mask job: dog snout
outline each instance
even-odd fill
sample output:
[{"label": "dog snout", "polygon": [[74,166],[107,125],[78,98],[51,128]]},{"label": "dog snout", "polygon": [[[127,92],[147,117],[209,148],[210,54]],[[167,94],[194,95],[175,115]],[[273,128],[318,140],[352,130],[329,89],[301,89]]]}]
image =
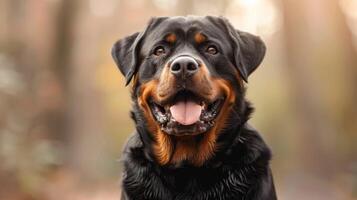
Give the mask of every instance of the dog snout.
[{"label": "dog snout", "polygon": [[193,75],[198,71],[199,65],[197,61],[192,57],[188,56],[179,56],[179,57],[174,59],[171,64],[170,67],[170,72],[174,75],[178,77],[188,77]]}]

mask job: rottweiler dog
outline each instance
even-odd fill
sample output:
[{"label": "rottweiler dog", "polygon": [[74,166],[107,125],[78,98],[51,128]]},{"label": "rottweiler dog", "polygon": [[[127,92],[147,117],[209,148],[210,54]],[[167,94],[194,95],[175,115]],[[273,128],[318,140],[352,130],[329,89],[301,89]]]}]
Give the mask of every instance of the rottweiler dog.
[{"label": "rottweiler dog", "polygon": [[253,109],[249,102],[245,100],[245,87],[248,77],[260,64],[265,54],[266,46],[259,37],[236,29],[223,17],[206,16],[204,17],[192,16],[178,17],[162,17],[152,18],[144,30],[133,34],[116,42],[112,49],[112,55],[121,72],[125,76],[127,86],[130,82],[133,105],[131,116],[137,128],[128,141],[123,153],[124,170],[122,180],[122,199],[129,200],[261,200],[277,200],[269,163],[272,155],[268,147],[257,132],[247,122]]}]

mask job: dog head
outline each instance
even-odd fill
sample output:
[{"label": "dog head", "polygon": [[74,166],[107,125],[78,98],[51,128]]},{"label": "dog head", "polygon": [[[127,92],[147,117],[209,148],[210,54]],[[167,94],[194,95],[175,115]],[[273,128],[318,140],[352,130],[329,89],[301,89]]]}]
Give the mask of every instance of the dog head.
[{"label": "dog head", "polygon": [[134,110],[133,115],[139,133],[157,162],[162,165],[188,163],[198,166],[202,165],[214,156],[220,145],[218,141],[223,135],[228,126],[236,127],[243,122],[244,102],[244,83],[261,62],[265,54],[265,46],[260,38],[251,34],[237,30],[223,17],[190,17],[163,17],[151,19],[144,31],[136,33],[116,42],[112,49],[112,55],[121,72],[125,76],[127,85],[132,82],[132,97],[134,101]]}]

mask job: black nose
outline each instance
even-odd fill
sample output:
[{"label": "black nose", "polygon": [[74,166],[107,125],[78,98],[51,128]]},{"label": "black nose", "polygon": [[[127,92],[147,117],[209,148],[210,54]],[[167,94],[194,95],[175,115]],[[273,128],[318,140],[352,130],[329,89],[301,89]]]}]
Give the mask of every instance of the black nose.
[{"label": "black nose", "polygon": [[199,66],[195,59],[189,56],[179,56],[178,58],[174,59],[170,66],[170,69],[171,73],[177,76],[190,76],[194,74],[194,73],[198,71],[198,66]]}]

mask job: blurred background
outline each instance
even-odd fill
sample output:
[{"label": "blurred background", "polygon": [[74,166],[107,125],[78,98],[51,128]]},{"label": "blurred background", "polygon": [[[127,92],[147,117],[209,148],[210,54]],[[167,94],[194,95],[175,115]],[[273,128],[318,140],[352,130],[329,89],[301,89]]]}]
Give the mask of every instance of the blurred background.
[{"label": "blurred background", "polygon": [[255,104],[256,112],[250,121],[262,134],[274,153],[272,166],[279,199],[344,200],[357,199],[357,0],[351,0],[204,0],[9,0],[0,0],[0,199],[15,200],[102,200],[119,199],[121,168],[119,161],[123,145],[133,129],[133,124],[129,117],[130,104],[129,89],[124,87],[124,80],[110,56],[110,47],[118,39],[142,29],[151,16],[196,15],[222,15],[227,17],[236,28],[260,35],[267,44],[268,50],[264,62],[250,78],[247,97]]}]

